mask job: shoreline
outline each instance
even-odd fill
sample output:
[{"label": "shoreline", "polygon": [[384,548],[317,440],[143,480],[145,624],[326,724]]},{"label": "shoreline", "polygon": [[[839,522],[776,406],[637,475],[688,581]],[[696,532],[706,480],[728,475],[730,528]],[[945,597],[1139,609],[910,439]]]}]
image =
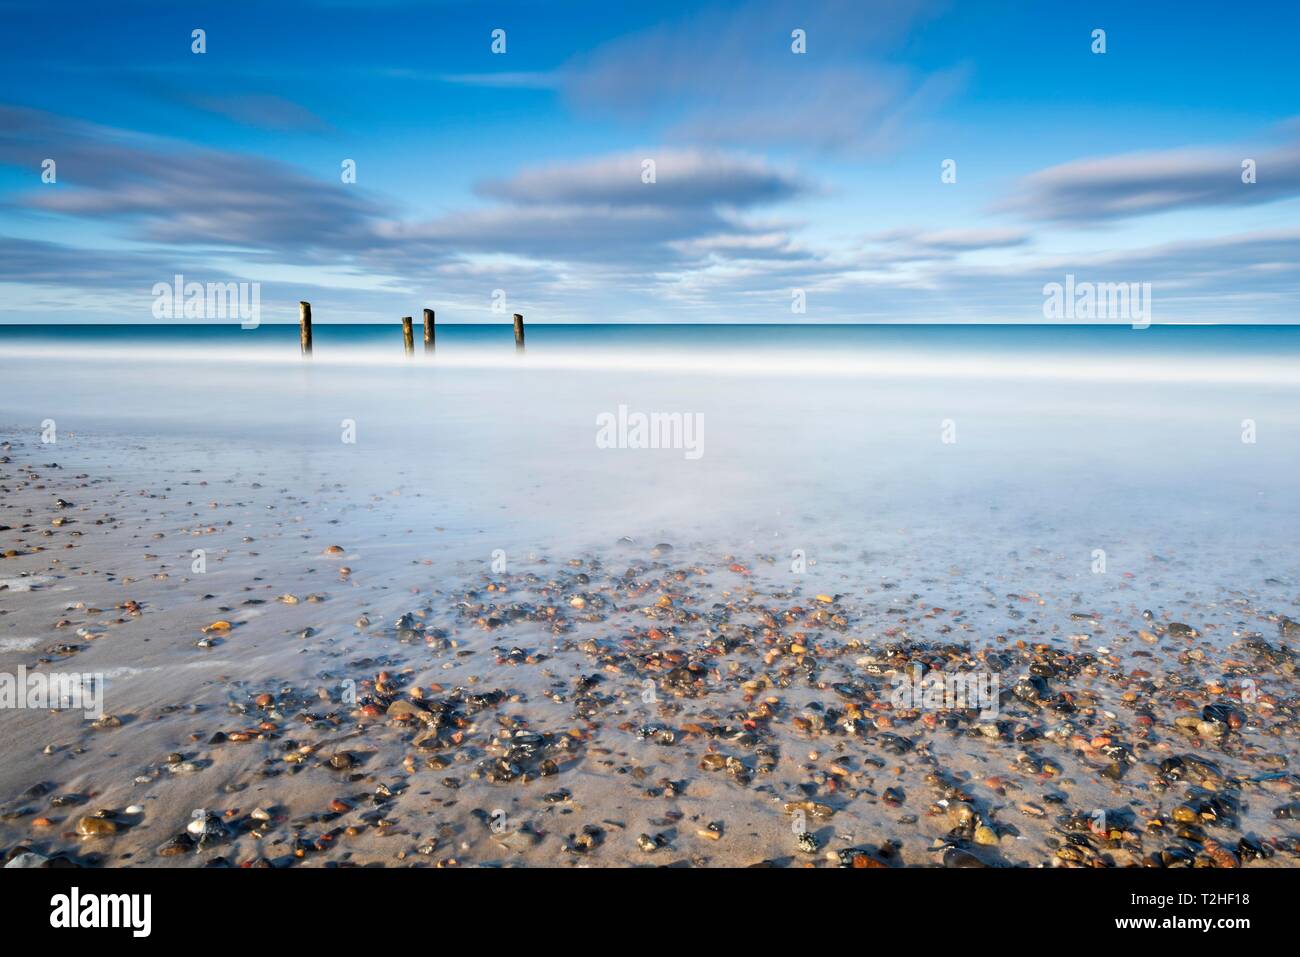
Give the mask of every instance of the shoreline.
[{"label": "shoreline", "polygon": [[[120,481],[74,443],[55,450],[6,434],[0,540],[0,579],[0,671],[22,664],[110,674],[101,727],[73,713],[0,711],[0,731],[15,747],[0,773],[0,846],[109,866],[297,865],[696,866],[1137,866],[1147,862],[1296,866],[1300,851],[1289,817],[1274,816],[1297,802],[1294,625],[1274,606],[1236,594],[1187,600],[1146,620],[1140,595],[1080,609],[1069,592],[988,595],[1000,632],[987,633],[976,609],[904,592],[857,572],[851,553],[819,566],[816,586],[791,584],[774,555],[729,553],[705,542],[640,540],[520,560],[507,571],[458,567],[437,555],[380,563],[346,536],[348,507],[372,499],[368,517],[397,536],[405,517],[373,503],[384,491],[340,487],[308,498],[246,473],[159,474],[140,487],[147,463]],[[999,676],[998,718],[969,709],[896,709],[890,679],[915,665]],[[190,553],[206,544],[208,571],[193,573]]]}]

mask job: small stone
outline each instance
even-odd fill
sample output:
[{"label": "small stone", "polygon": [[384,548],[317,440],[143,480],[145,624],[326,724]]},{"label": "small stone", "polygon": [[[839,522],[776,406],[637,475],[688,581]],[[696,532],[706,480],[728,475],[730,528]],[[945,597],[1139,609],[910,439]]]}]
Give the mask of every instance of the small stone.
[{"label": "small stone", "polygon": [[164,857],[176,856],[188,853],[193,849],[194,842],[188,834],[182,833],[171,838],[156,849],[157,856]]},{"label": "small stone", "polygon": [[117,826],[113,821],[106,818],[94,816],[87,816],[79,819],[76,828],[77,834],[84,837],[110,836],[117,832]]},{"label": "small stone", "polygon": [[398,699],[388,706],[386,714],[390,719],[405,720],[419,717],[426,712],[409,699]]},{"label": "small stone", "polygon": [[943,867],[948,868],[982,868],[986,867],[985,863],[969,852],[956,847],[949,847],[945,852],[943,858]]},{"label": "small stone", "polygon": [[225,837],[229,831],[219,816],[211,812],[201,813],[197,811],[191,821],[187,824],[186,829],[189,834],[199,839],[201,844]]},{"label": "small stone", "polygon": [[970,804],[963,802],[955,802],[948,807],[948,816],[949,820],[953,825],[958,827],[966,825],[975,818],[975,813],[974,809]]},{"label": "small stone", "polygon": [[1197,723],[1196,729],[1200,737],[1213,739],[1221,737],[1227,732],[1228,728],[1225,723],[1215,720],[1202,720]]}]

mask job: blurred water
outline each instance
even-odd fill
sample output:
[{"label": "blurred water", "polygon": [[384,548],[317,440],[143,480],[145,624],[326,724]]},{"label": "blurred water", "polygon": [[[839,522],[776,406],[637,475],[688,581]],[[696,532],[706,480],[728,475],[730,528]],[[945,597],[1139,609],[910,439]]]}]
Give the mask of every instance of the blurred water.
[{"label": "blurred water", "polygon": [[[770,554],[784,564],[800,548],[843,576],[914,583],[946,577],[963,591],[1066,588],[1099,597],[1135,581],[1146,601],[1188,593],[1222,596],[1273,577],[1296,581],[1300,442],[1300,337],[1291,328],[905,327],[530,327],[525,357],[515,356],[509,327],[440,327],[436,359],[402,356],[399,328],[317,326],[313,362],[300,361],[294,327],[163,329],[85,327],[79,331],[0,327],[1,428],[35,434],[44,418],[82,436],[121,476],[182,478],[191,467],[248,481],[260,473],[298,491],[341,485],[350,544],[391,548],[393,574],[433,540],[448,558],[485,558],[491,550],[562,555],[611,545],[624,536]],[[596,446],[597,417],[622,405],[634,411],[699,414],[703,422],[703,457],[692,461],[679,449],[606,449]],[[379,526],[373,499],[401,489],[401,540]],[[1107,552],[1108,575],[1092,574],[1092,556],[1099,547]],[[345,419],[356,423],[357,444],[340,441]],[[1257,442],[1241,441],[1246,419],[1254,420]]]},{"label": "blurred water", "polygon": [[[616,354],[629,350],[664,349],[681,356],[697,351],[795,352],[914,351],[995,355],[1051,353],[1080,357],[1086,355],[1172,357],[1285,354],[1300,355],[1300,326],[1191,326],[1155,325],[1139,331],[1123,325],[924,325],[800,325],[548,324],[527,325],[528,349],[544,355],[575,350]],[[115,345],[154,345],[201,349],[225,347],[248,351],[264,348],[280,355],[297,353],[298,326],[265,324],[247,331],[234,324],[62,325],[0,324],[0,344],[50,344],[64,350],[78,344],[97,349]],[[313,340],[320,359],[333,354],[379,353],[400,356],[400,325],[315,323]],[[511,347],[512,327],[506,324],[436,325],[437,344],[455,354],[482,348]]]}]

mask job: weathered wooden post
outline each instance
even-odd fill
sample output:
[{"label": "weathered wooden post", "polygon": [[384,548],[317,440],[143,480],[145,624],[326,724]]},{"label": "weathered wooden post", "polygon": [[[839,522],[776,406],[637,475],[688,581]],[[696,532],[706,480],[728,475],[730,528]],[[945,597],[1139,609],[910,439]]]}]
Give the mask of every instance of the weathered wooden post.
[{"label": "weathered wooden post", "polygon": [[520,352],[524,351],[524,330],[523,315],[515,313],[513,316],[516,350]]},{"label": "weathered wooden post", "polygon": [[300,301],[300,338],[301,352],[304,357],[309,357],[312,353],[312,343],[311,306],[309,302]]},{"label": "weathered wooden post", "polygon": [[426,307],[423,311],[423,332],[424,350],[426,354],[434,353],[435,347],[435,311]]},{"label": "weathered wooden post", "polygon": [[412,317],[402,317],[402,324],[404,350],[406,355],[410,356],[414,355],[413,324]]}]

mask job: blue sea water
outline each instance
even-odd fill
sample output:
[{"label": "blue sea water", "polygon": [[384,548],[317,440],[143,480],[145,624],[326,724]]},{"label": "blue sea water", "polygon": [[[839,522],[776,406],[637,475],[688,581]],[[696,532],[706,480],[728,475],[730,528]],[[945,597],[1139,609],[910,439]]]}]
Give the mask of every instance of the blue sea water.
[{"label": "blue sea water", "polygon": [[[1188,593],[1219,597],[1272,580],[1299,581],[1300,331],[1293,327],[873,326],[531,326],[520,357],[509,326],[438,326],[436,355],[403,356],[400,326],[318,325],[311,362],[301,360],[296,326],[0,327],[0,433],[31,441],[49,421],[71,439],[59,449],[73,467],[150,487],[184,481],[195,469],[238,488],[254,479],[292,489],[334,488],[344,497],[351,544],[387,542],[395,577],[410,558],[394,547],[395,527],[381,526],[373,502],[400,493],[400,530],[419,546],[436,539],[448,558],[481,559],[498,548],[513,554],[566,554],[626,539],[692,540],[722,551],[840,555],[855,560],[839,572],[858,582],[889,576],[918,588],[960,570],[963,593],[1003,584],[1113,595],[1125,570],[1143,583],[1145,601]],[[639,412],[698,416],[702,452],[601,446],[601,418]],[[1105,551],[1115,576],[1090,572],[1098,549]]]},{"label": "blue sea water", "polygon": [[[911,348],[949,352],[1029,352],[1033,353],[1192,356],[1229,358],[1233,355],[1300,354],[1300,325],[1151,326],[1142,330],[1122,325],[833,325],[535,324],[526,327],[527,349],[547,355],[560,350],[616,350],[657,349],[715,351],[743,350],[766,351],[844,351]],[[160,344],[199,350],[210,346],[281,349],[296,354],[299,334],[297,325],[265,324],[246,330],[235,324],[184,325],[178,324],[122,325],[100,324],[0,325],[0,346],[20,342],[43,342],[67,345]],[[317,351],[362,349],[401,352],[401,325],[315,323],[312,331]],[[457,351],[497,346],[509,350],[513,345],[511,324],[436,325],[437,347]],[[417,348],[422,349],[419,317],[415,321]]]}]

